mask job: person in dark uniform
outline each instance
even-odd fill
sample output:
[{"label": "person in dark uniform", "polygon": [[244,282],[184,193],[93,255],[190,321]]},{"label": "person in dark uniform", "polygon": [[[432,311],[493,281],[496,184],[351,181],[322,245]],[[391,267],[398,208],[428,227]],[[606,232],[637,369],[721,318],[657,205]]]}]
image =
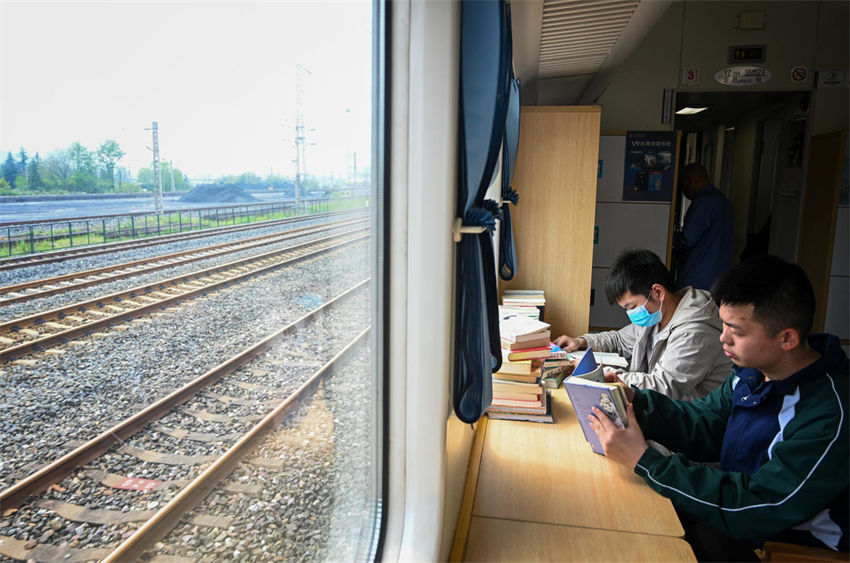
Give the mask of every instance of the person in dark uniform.
[{"label": "person in dark uniform", "polygon": [[699,289],[709,290],[715,279],[731,266],[732,247],[733,211],[731,203],[710,181],[706,170],[701,164],[693,163],[684,167],[679,178],[679,186],[682,192],[691,202],[686,213],[682,229],[674,234],[674,247],[677,259],[677,272],[676,285],[678,289],[689,286]]}]

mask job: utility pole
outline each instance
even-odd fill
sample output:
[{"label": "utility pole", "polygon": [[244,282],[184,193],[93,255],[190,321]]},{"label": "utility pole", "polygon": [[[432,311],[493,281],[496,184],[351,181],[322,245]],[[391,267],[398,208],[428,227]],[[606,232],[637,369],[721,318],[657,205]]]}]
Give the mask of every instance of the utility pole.
[{"label": "utility pole", "polygon": [[155,212],[160,215],[163,211],[162,190],[162,179],[159,161],[158,128],[158,122],[154,121],[151,129],[145,129],[152,131],[153,145],[152,151],[153,153],[153,176],[155,188]]},{"label": "utility pole", "polygon": [[297,105],[296,110],[295,140],[296,150],[295,162],[296,166],[295,185],[295,204],[297,209],[303,196],[302,172],[306,178],[306,157],[305,146],[306,142],[303,109],[303,85],[302,81],[304,72],[312,74],[309,70],[303,68],[301,64],[296,65],[296,101]]},{"label": "utility pole", "polygon": [[170,160],[169,163],[170,168],[171,184],[171,193],[175,192],[175,185],[174,172],[173,161]]}]

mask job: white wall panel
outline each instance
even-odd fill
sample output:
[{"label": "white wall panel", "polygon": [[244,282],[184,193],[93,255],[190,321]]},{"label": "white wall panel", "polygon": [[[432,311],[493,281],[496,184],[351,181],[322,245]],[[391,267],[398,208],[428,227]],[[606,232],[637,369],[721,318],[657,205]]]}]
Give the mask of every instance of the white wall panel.
[{"label": "white wall panel", "polygon": [[603,135],[600,136],[599,159],[601,163],[601,174],[597,180],[597,202],[622,202],[622,197],[625,167],[625,135]]},{"label": "white wall panel", "polygon": [[600,327],[619,328],[628,323],[628,319],[622,308],[615,304],[609,306],[605,292],[605,278],[608,272],[609,268],[601,268],[593,267],[592,272],[591,287],[593,292],[594,298],[590,308],[590,320],[589,325],[592,327]]},{"label": "white wall panel", "polygon": [[656,253],[662,261],[666,261],[668,227],[670,207],[670,203],[639,203],[633,202],[613,203],[597,202],[595,224],[598,229],[598,236],[594,237],[593,267],[609,267],[621,251],[630,248],[646,248]]}]

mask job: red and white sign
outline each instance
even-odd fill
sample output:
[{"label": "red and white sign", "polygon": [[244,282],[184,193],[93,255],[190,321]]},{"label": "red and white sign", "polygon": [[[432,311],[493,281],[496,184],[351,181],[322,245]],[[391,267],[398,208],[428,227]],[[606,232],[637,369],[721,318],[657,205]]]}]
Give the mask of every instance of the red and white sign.
[{"label": "red and white sign", "polygon": [[162,483],[162,481],[142,478],[133,478],[127,477],[114,488],[128,490],[136,490],[146,492],[154,490]]},{"label": "red and white sign", "polygon": [[699,67],[684,67],[682,70],[682,82],[689,85],[694,85],[699,83]]},{"label": "red and white sign", "polygon": [[805,82],[808,78],[809,74],[807,68],[803,66],[796,66],[791,69],[791,81],[795,83],[800,83]]}]

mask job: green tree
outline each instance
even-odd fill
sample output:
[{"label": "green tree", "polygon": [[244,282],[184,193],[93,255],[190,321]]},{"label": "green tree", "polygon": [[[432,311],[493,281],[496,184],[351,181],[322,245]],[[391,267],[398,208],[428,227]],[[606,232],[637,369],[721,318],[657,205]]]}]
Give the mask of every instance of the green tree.
[{"label": "green tree", "polygon": [[70,159],[71,165],[74,172],[84,171],[90,173],[94,167],[94,157],[92,153],[78,142],[74,142],[68,149],[68,155]]},{"label": "green tree", "polygon": [[21,147],[18,154],[19,155],[18,172],[26,175],[27,169],[28,156],[25,151],[24,147]]},{"label": "green tree", "polygon": [[115,170],[118,180],[118,191],[122,191],[122,189],[124,182],[129,182],[133,179],[129,169],[125,167],[117,166]]},{"label": "green tree", "polygon": [[[140,169],[137,175],[137,183],[143,188],[152,190],[154,187],[153,165],[149,168],[144,168]],[[176,167],[174,169],[174,192],[187,191],[190,187],[188,177]],[[171,190],[171,163],[167,162],[160,162],[163,192],[167,192]]]},{"label": "green tree", "polygon": [[12,152],[8,152],[7,157],[2,166],[2,176],[3,178],[11,188],[15,188],[15,181],[18,171],[18,167],[16,162],[11,153]]},{"label": "green tree", "polygon": [[239,183],[246,184],[259,184],[263,181],[258,175],[252,172],[245,172],[239,176]]},{"label": "green tree", "polygon": [[28,186],[32,189],[39,189],[44,187],[44,182],[41,176],[41,163],[39,154],[36,152],[34,157],[30,161],[28,169]]},{"label": "green tree", "polygon": [[22,173],[18,173],[15,179],[15,185],[16,189],[23,191],[27,190],[29,188],[26,175]]},{"label": "green tree", "polygon": [[137,182],[142,188],[147,189],[152,189],[154,185],[153,173],[152,168],[142,168],[138,170],[137,177]]},{"label": "green tree", "polygon": [[263,183],[270,184],[282,184],[292,180],[290,180],[282,175],[278,174],[269,174],[263,179]]},{"label": "green tree", "polygon": [[53,189],[67,190],[70,186],[70,182],[73,172],[70,157],[67,150],[57,150],[47,155],[44,163],[44,167],[46,171],[46,180]]},{"label": "green tree", "polygon": [[97,188],[97,179],[95,173],[95,161],[93,153],[79,143],[75,142],[68,148],[68,153],[73,171],[70,180],[70,184],[73,190],[79,192],[95,192]]},{"label": "green tree", "polygon": [[97,150],[97,159],[106,170],[107,178],[110,183],[111,191],[115,191],[114,173],[115,165],[126,154],[120,148],[117,142],[108,138]]}]

